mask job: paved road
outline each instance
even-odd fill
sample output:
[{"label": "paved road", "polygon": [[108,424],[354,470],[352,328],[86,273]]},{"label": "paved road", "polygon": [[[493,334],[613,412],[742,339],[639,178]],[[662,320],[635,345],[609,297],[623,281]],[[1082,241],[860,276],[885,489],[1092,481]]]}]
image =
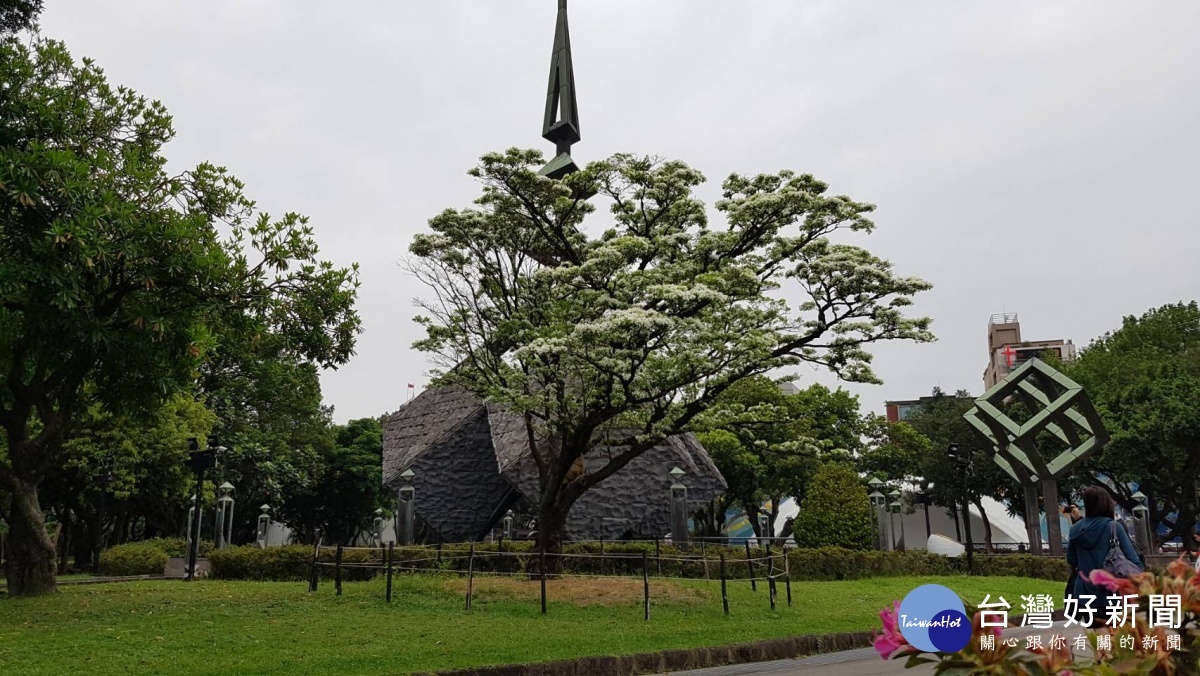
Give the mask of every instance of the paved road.
[{"label": "paved road", "polygon": [[[727,666],[686,672],[679,672],[679,676],[739,676],[744,675],[767,676],[779,676],[795,674],[806,676],[870,676],[890,674],[909,674],[913,676],[930,674],[934,672],[930,665],[912,669],[904,669],[904,660],[883,661],[873,648],[861,649],[788,660]],[[1020,637],[1023,646],[1027,636],[1040,633],[1044,644],[1048,644],[1054,634],[1065,636],[1069,646],[1074,644],[1075,637],[1083,634],[1077,625],[1065,630],[1060,621],[1053,629],[1040,631],[1026,628],[1014,628],[1005,631],[1004,637]]]}]

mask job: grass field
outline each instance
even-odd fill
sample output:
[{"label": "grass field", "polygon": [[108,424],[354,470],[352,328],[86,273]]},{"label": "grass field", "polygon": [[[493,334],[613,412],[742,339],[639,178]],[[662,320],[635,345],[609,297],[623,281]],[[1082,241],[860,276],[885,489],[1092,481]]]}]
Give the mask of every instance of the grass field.
[{"label": "grass field", "polygon": [[548,616],[540,616],[538,583],[477,577],[473,611],[463,611],[463,581],[457,578],[397,577],[393,603],[383,602],[384,582],[345,583],[343,596],[336,598],[332,584],[324,583],[316,594],[307,594],[305,583],[155,581],[64,587],[58,595],[39,598],[0,598],[0,674],[123,673],[386,674],[638,652],[740,642],[783,636],[867,630],[877,627],[879,609],[922,584],[935,582],[952,588],[969,601],[980,603],[985,594],[1002,595],[1018,610],[1021,594],[1046,593],[1059,597],[1061,582],[998,577],[879,578],[844,582],[793,582],[793,608],[785,605],[783,585],[779,586],[779,608],[772,614],[763,585],[753,594],[745,581],[730,585],[731,616],[723,616],[718,583],[701,581],[653,582],[650,621],[642,620],[641,580],[564,580],[550,582]]}]

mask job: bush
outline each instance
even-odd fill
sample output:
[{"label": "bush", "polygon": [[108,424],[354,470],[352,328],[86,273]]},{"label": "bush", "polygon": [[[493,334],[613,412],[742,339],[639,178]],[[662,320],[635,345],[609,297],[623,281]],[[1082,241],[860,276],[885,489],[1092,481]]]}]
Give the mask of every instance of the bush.
[{"label": "bush", "polygon": [[[727,579],[763,578],[768,572],[764,547],[750,547],[753,570],[747,565],[745,546],[693,545],[687,551],[662,542],[657,550],[654,542],[615,542],[604,542],[604,560],[599,557],[601,546],[595,542],[566,544],[561,572],[572,574],[641,576],[643,560],[651,576],[662,576],[717,579],[720,574],[720,556],[724,554]],[[786,550],[786,567],[791,580],[827,581],[852,580],[873,577],[927,577],[965,574],[966,558],[953,559],[921,551],[865,551],[831,547]],[[312,547],[293,545],[261,549],[251,546],[224,548],[210,552],[211,576],[216,579],[306,581],[310,573]],[[441,546],[395,548],[394,569],[397,575],[415,572],[467,572],[471,545],[454,544]],[[978,555],[974,558],[977,576],[1014,576],[1065,581],[1069,572],[1064,560],[1028,555]],[[526,541],[505,541],[503,555],[497,555],[498,543],[476,543],[473,570],[480,575],[493,572],[538,574],[539,554],[533,543]],[[344,549],[342,581],[362,581],[384,574],[385,554],[381,549]],[[327,581],[335,578],[336,547],[323,547],[320,552],[319,578]],[[782,576],[785,563],[777,548],[771,547],[773,572]]]},{"label": "bush", "polygon": [[[312,548],[304,545],[290,545],[264,548],[249,545],[216,549],[209,553],[210,575],[213,579],[271,581],[300,581],[309,579],[312,554]],[[368,564],[382,565],[383,560],[378,549],[349,549],[343,551],[342,563],[346,564],[342,570],[342,581],[362,581],[370,579],[383,571],[362,566]],[[322,564],[318,569],[321,579],[331,580],[335,578],[336,548],[322,548],[319,560]]]},{"label": "bush", "polygon": [[154,575],[164,575],[168,556],[159,543],[145,541],[118,545],[102,551],[100,555],[100,571],[102,575],[113,576]]},{"label": "bush", "polygon": [[803,548],[838,547],[854,550],[867,550],[871,548],[872,532],[869,497],[857,473],[850,467],[840,463],[827,463],[816,472],[793,525],[796,545]]},{"label": "bush", "polygon": [[[187,557],[187,543],[183,538],[155,538],[115,546],[102,551],[100,557],[100,574],[109,576],[160,575],[164,574],[168,557]],[[199,556],[204,557],[212,550],[213,542],[201,540],[199,548]]]}]

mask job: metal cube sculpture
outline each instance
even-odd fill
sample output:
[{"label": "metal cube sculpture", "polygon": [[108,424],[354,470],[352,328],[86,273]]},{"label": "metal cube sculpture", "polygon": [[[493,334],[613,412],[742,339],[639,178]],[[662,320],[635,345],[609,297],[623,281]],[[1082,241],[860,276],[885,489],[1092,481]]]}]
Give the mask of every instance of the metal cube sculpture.
[{"label": "metal cube sculpture", "polygon": [[[980,397],[964,417],[994,450],[993,460],[1024,487],[1025,495],[1026,524],[1034,552],[1041,552],[1040,530],[1037,526],[1037,486],[1041,485],[1047,520],[1047,533],[1051,555],[1062,555],[1061,534],[1059,520],[1057,481],[1102,448],[1110,438],[1083,387],[1036,357],[1025,362]],[[1003,402],[1015,395],[1033,415],[1027,422],[1018,423],[1000,409]],[[1045,457],[1038,448],[1037,437],[1045,431],[1066,444],[1066,450],[1051,458]]]}]

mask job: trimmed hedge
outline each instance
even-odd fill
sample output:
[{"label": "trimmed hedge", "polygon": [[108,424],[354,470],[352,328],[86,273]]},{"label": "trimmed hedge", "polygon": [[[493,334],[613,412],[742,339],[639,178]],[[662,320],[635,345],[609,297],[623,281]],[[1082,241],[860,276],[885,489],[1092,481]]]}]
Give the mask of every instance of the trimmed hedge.
[{"label": "trimmed hedge", "polygon": [[[562,572],[580,574],[641,575],[644,553],[650,575],[717,579],[720,574],[720,553],[725,553],[727,578],[734,579],[750,577],[744,547],[704,546],[705,559],[698,544],[686,552],[669,545],[660,545],[661,559],[657,557],[654,543],[605,542],[604,557],[571,555],[599,555],[600,543],[566,544]],[[832,581],[876,577],[956,575],[966,573],[966,562],[920,551],[898,552],[858,551],[831,547],[815,549],[788,549],[787,556],[791,580]],[[251,546],[227,548],[210,552],[211,577],[219,579],[301,581],[309,578],[312,547],[293,545],[261,549]],[[1070,571],[1065,560],[1029,555],[976,555],[975,574],[987,576],[1014,576],[1065,581]],[[418,571],[466,572],[470,545],[454,544],[437,547],[408,547],[394,549],[396,574]],[[539,570],[538,555],[531,541],[504,542],[504,555],[497,555],[498,543],[477,543],[473,568],[477,572],[534,573]],[[343,581],[368,580],[384,571],[360,567],[354,564],[384,563],[383,549],[346,549],[343,553]],[[321,564],[334,564],[337,549],[323,546],[320,556]],[[331,581],[335,574],[333,565],[320,565],[320,578]],[[754,577],[762,577],[767,573],[765,561],[754,561]],[[775,574],[781,574],[782,561],[773,547]],[[751,548],[751,558],[765,558],[765,548]]]},{"label": "trimmed hedge", "polygon": [[[179,538],[155,538],[146,540],[122,544],[103,550],[100,555],[100,574],[108,576],[159,575],[164,574],[168,558],[186,556],[187,550],[186,540]],[[212,549],[212,543],[201,540],[199,550],[200,556],[204,556]]]}]

